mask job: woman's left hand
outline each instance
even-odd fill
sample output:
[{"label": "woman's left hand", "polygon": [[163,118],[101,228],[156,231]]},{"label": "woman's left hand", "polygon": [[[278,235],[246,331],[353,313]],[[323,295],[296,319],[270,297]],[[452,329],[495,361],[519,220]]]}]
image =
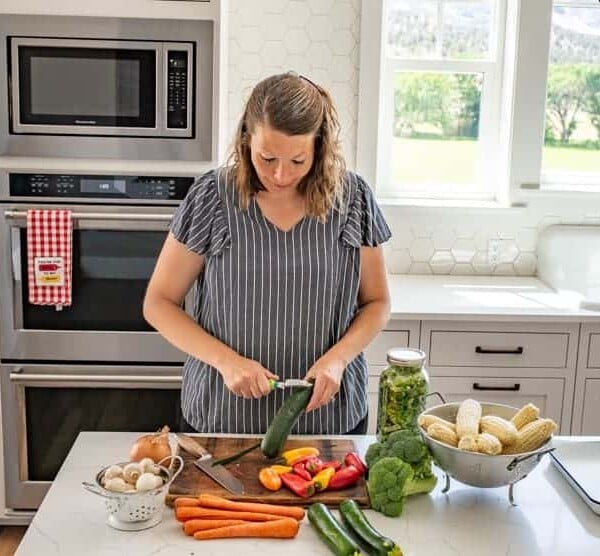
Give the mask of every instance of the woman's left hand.
[{"label": "woman's left hand", "polygon": [[330,402],[339,391],[344,371],[346,366],[344,361],[338,358],[331,357],[326,354],[316,361],[306,374],[305,379],[314,381],[313,393],[306,410],[307,413],[316,409]]}]

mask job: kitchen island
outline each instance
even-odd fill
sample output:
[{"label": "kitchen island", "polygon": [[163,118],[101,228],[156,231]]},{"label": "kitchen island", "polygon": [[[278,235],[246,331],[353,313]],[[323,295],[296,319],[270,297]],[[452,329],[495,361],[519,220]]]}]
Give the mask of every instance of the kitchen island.
[{"label": "kitchen island", "polygon": [[[590,510],[554,467],[547,456],[515,489],[516,508],[509,505],[506,488],[482,489],[465,486],[452,480],[449,493],[442,494],[443,479],[429,496],[416,496],[409,499],[400,518],[387,518],[371,510],[367,511],[368,518],[383,533],[395,539],[403,549],[405,556],[457,556],[506,555],[511,556],[600,555],[600,517]],[[102,498],[83,490],[82,481],[92,481],[99,469],[108,464],[126,460],[130,446],[138,435],[131,433],[82,432],[78,437],[16,552],[17,556],[89,555],[116,556],[195,556],[208,556],[220,554],[277,555],[285,551],[286,556],[326,555],[330,553],[304,518],[297,538],[290,540],[241,539],[197,541],[184,535],[170,508],[165,509],[162,522],[154,528],[137,532],[116,531],[106,524],[107,515]],[[375,439],[366,437],[356,437],[362,450]]]}]

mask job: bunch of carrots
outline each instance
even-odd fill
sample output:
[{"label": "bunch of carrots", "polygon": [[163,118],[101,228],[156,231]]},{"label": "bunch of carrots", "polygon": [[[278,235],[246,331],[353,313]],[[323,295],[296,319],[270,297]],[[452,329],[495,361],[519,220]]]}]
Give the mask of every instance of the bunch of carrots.
[{"label": "bunch of carrots", "polygon": [[304,518],[304,511],[303,507],[232,501],[215,495],[203,494],[195,498],[179,497],[174,502],[176,519],[183,523],[183,531],[198,540],[249,537],[274,538],[293,538],[297,535],[299,528],[299,522]]}]

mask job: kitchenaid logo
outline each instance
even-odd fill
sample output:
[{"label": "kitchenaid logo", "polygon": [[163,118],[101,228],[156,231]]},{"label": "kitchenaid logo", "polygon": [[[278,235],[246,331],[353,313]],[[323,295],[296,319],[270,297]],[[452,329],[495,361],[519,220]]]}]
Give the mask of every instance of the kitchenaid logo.
[{"label": "kitchenaid logo", "polygon": [[84,125],[96,125],[97,122],[94,120],[75,120],[76,125],[77,124]]}]

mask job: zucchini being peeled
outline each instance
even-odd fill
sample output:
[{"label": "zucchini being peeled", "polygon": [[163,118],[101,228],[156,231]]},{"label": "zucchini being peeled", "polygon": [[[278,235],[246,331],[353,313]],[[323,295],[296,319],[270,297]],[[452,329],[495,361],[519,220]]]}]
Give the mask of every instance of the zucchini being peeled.
[{"label": "zucchini being peeled", "polygon": [[321,539],[330,549],[336,556],[356,556],[360,555],[360,550],[358,546],[355,542],[341,526],[328,508],[323,503],[315,503],[309,506],[307,513],[309,521]]},{"label": "zucchini being peeled", "polygon": [[403,554],[401,549],[393,540],[383,536],[369,523],[366,517],[356,502],[350,499],[347,499],[340,503],[339,510],[342,522],[365,546],[368,550],[369,554],[373,554],[377,556],[402,556]]},{"label": "zucchini being peeled", "polygon": [[268,458],[274,458],[280,454],[293,426],[307,406],[313,391],[313,387],[301,387],[288,398],[283,403],[270,424],[261,442],[261,450],[264,456]]}]

